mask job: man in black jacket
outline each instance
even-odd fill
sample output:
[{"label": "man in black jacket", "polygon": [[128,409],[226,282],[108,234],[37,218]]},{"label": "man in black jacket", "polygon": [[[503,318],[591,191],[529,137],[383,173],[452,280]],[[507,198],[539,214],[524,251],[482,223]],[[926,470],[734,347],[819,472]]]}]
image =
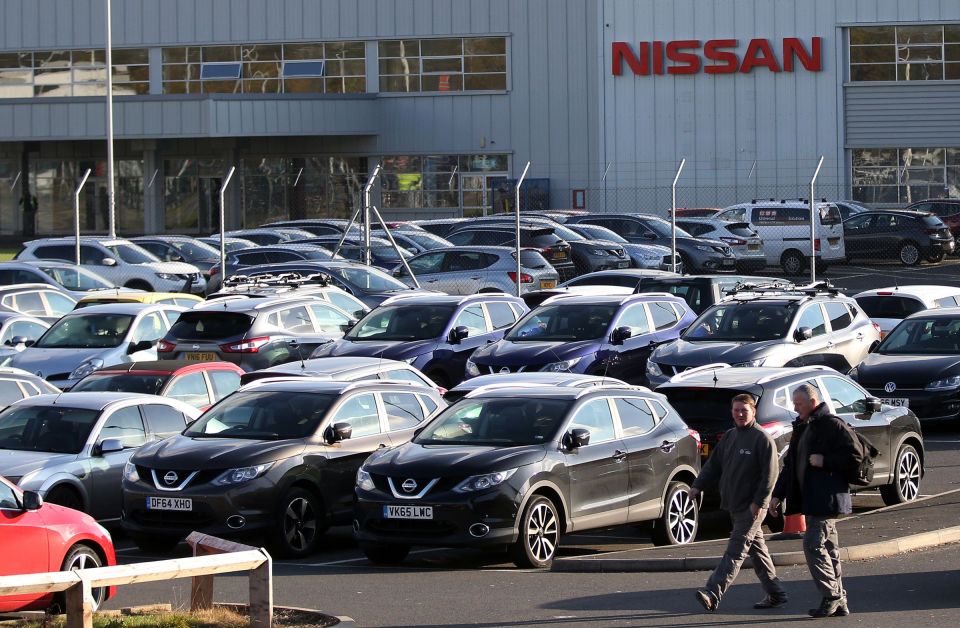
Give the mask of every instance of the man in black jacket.
[{"label": "man in black jacket", "polygon": [[852,513],[852,502],[847,477],[850,470],[858,465],[862,454],[853,441],[851,430],[820,401],[819,390],[810,384],[803,384],[793,392],[793,405],[799,416],[794,423],[787,455],[769,507],[771,515],[778,516],[781,502],[786,499],[786,514],[802,513],[805,517],[806,529],[803,546],[807,564],[814,581],[823,596],[820,606],[808,612],[813,617],[845,616],[849,614],[846,592],[843,586],[836,523],[837,516]]}]

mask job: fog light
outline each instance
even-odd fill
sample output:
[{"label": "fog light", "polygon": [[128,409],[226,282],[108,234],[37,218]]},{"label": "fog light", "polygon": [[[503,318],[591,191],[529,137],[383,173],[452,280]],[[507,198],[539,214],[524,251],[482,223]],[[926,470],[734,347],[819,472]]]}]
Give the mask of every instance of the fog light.
[{"label": "fog light", "polygon": [[227,519],[226,523],[229,528],[236,530],[244,527],[246,522],[244,517],[237,515],[233,515]]},{"label": "fog light", "polygon": [[469,526],[469,531],[470,535],[476,538],[481,538],[485,536],[489,533],[490,529],[487,525],[481,523],[477,523]]}]

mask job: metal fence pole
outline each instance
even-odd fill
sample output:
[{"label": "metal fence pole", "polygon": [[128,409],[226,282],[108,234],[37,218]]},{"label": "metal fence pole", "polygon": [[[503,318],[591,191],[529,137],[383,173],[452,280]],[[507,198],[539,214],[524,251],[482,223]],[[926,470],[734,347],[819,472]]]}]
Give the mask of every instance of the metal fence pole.
[{"label": "metal fence pole", "polygon": [[369,266],[372,262],[370,238],[370,208],[372,204],[371,193],[373,183],[380,174],[381,170],[381,165],[379,162],[368,179],[363,191],[364,199],[364,206],[363,210],[364,214],[363,226],[364,256],[365,264]]},{"label": "metal fence pole", "polygon": [[114,138],[113,105],[112,56],[112,13],[111,0],[106,0],[106,50],[105,59],[107,75],[106,79],[107,129],[107,166],[108,188],[108,231],[111,238],[116,238],[116,214],[114,172]]},{"label": "metal fence pole", "polygon": [[680,163],[672,184],[672,201],[671,224],[671,267],[674,274],[677,270],[677,264],[676,260],[677,256],[676,241],[676,213],[677,209],[676,194],[676,189],[677,183],[680,177],[685,164],[685,158],[683,158]]},{"label": "metal fence pole", "polygon": [[521,256],[520,207],[520,191],[522,184],[526,177],[531,164],[528,161],[517,183],[515,191],[516,213],[516,256],[517,266],[516,275],[517,297],[521,296],[522,277],[521,276]]},{"label": "metal fence pole", "polygon": [[225,238],[225,192],[230,182],[235,171],[235,166],[231,166],[229,171],[221,186],[219,193],[219,213],[220,255],[221,285],[226,285],[227,276]]},{"label": "metal fence pole", "polygon": [[80,194],[91,173],[91,169],[87,168],[79,184],[74,193],[74,222],[75,244],[75,265],[80,266]]},{"label": "metal fence pole", "polygon": [[810,265],[810,279],[812,285],[816,280],[816,247],[815,192],[815,184],[824,161],[824,156],[821,155],[819,162],[810,183],[810,243],[811,250]]}]

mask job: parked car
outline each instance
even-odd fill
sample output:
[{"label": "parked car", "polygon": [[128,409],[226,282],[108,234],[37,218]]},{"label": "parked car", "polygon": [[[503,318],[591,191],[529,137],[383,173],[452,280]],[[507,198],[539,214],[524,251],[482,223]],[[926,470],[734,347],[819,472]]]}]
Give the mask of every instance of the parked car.
[{"label": "parked car", "polygon": [[[468,295],[484,292],[502,292],[516,295],[517,267],[516,250],[508,247],[494,246],[451,246],[441,251],[431,251],[420,254],[407,261],[422,288],[441,291],[453,295]],[[520,249],[521,292],[557,286],[559,275],[540,252],[534,249]],[[412,286],[413,282],[402,265],[393,269],[393,275]]]},{"label": "parked car", "polygon": [[[348,227],[349,221],[345,219],[338,219],[326,218],[324,219],[297,219],[274,221],[261,226],[261,228],[271,229],[279,227],[304,231],[316,236],[333,235],[341,235]],[[358,224],[354,223],[354,228],[358,228]]]},{"label": "parked car", "polygon": [[303,277],[296,272],[276,275],[263,275],[235,277],[229,280],[227,285],[217,292],[208,295],[208,301],[220,298],[267,298],[287,296],[307,296],[320,298],[340,308],[358,320],[364,316],[370,309],[365,303],[348,292],[334,285],[330,285],[329,276],[325,275],[321,276]]},{"label": "parked car", "polygon": [[[557,235],[555,227],[544,225],[534,226],[521,226],[520,235],[520,246],[524,248],[535,248],[540,250],[543,256],[559,274],[561,280],[567,280],[576,275],[576,268],[572,260],[570,244]],[[516,247],[516,228],[505,224],[479,222],[475,225],[468,223],[450,233],[446,238],[456,246],[491,246]]]},{"label": "parked car", "polygon": [[[713,218],[722,209],[715,207],[696,207],[692,208],[682,207],[678,207],[676,213],[678,220],[681,218]],[[669,220],[673,212],[672,209],[668,209],[666,213],[666,218]]]},{"label": "parked car", "polygon": [[635,269],[622,269],[618,270],[599,271],[592,273],[585,274],[560,284],[559,288],[568,288],[588,286],[613,286],[634,289],[643,278],[681,277],[678,274],[666,271]]},{"label": "parked car", "polygon": [[[731,206],[718,213],[715,218],[730,222],[747,222],[763,241],[767,264],[773,266],[780,265],[788,275],[799,275],[808,267],[811,254],[811,229],[810,218],[811,210],[809,202],[801,200],[756,200]],[[844,230],[840,211],[834,203],[815,202],[814,244],[818,270],[823,273],[828,265],[845,262]]]},{"label": "parked car", "polygon": [[51,326],[42,319],[13,312],[0,311],[0,358],[8,357],[20,352],[28,346],[34,344],[39,337]]},{"label": "parked car", "polygon": [[703,275],[699,276],[685,276],[643,277],[636,285],[636,293],[665,292],[681,297],[693,311],[698,315],[736,291],[752,285],[778,287],[788,290],[795,288],[793,283],[782,279],[759,276],[731,275]]},{"label": "parked car", "polygon": [[60,394],[60,390],[43,379],[21,369],[0,367],[0,409],[3,409],[24,398],[45,394]]},{"label": "parked car", "polygon": [[853,296],[861,308],[872,321],[880,327],[882,339],[904,319],[913,314],[927,310],[960,306],[960,287],[933,285],[906,285],[880,288],[861,292]]},{"label": "parked car", "polygon": [[[275,245],[313,237],[313,234],[305,230],[289,227],[263,227],[259,228],[245,229],[225,232],[223,237],[238,238],[250,241],[257,245],[265,246],[270,245]],[[208,237],[219,239],[220,233],[214,233]],[[219,251],[219,243],[217,247]]]},{"label": "parked car", "polygon": [[573,286],[559,287],[551,289],[545,289],[524,293],[521,297],[530,309],[537,307],[549,299],[559,295],[600,296],[625,296],[635,293],[634,289],[625,287],[597,285],[586,285],[584,286]]},{"label": "parked car", "polygon": [[[297,241],[284,243],[276,245],[261,245],[246,249],[237,250],[226,254],[226,274],[228,278],[240,274],[247,274],[248,267],[254,267],[292,262],[309,261],[325,261],[346,259],[340,256],[334,257],[331,251],[316,244],[308,244]],[[208,285],[208,293],[212,293],[221,289],[224,276],[218,261],[211,269]]]},{"label": "parked car", "polygon": [[477,348],[498,340],[528,310],[521,299],[503,294],[491,293],[468,296],[422,295],[396,298],[385,302],[362,319],[340,340],[319,347],[311,357],[358,356],[379,357],[404,361],[417,368],[438,385],[448,389],[461,381],[468,358]]},{"label": "parked car", "polygon": [[87,307],[67,314],[55,323],[31,346],[11,358],[7,365],[34,373],[66,391],[84,377],[108,364],[157,359],[157,344],[184,309],[176,306],[123,303]]},{"label": "parked car", "polygon": [[[84,235],[81,239],[80,256],[81,264],[95,267],[98,274],[116,285],[150,291],[204,293],[205,281],[197,267],[183,262],[163,262],[151,253],[127,240]],[[60,260],[70,262],[75,260],[75,238],[47,238],[26,242],[16,256],[16,260]]]},{"label": "parked car", "polygon": [[217,404],[181,434],[140,449],[126,467],[122,484],[124,528],[142,549],[168,550],[194,530],[218,536],[264,535],[275,556],[306,556],[314,552],[324,531],[331,525],[348,524],[352,519],[354,482],[360,465],[371,452],[406,442],[427,417],[446,404],[434,389],[394,382],[340,382],[310,378],[297,378],[281,381],[268,380],[247,386]]},{"label": "parked car", "polygon": [[[242,249],[251,248],[257,245],[253,241],[241,238],[231,237],[224,237],[224,244],[225,252],[227,253]],[[197,238],[198,241],[212,246],[217,252],[217,259],[219,259],[220,243],[220,239],[219,234],[211,237],[201,237]]]},{"label": "parked car", "polygon": [[68,312],[73,310],[77,301],[69,294],[53,288],[47,284],[21,284],[0,287],[0,311],[13,312],[38,318],[49,324],[55,321]]},{"label": "parked car", "polygon": [[[401,246],[397,249],[385,238],[371,237],[370,242],[371,264],[382,269],[391,269],[401,262],[401,258],[406,259],[412,254]],[[364,263],[364,243],[358,232],[357,237],[348,237],[342,242],[337,257]],[[300,244],[309,244],[321,247],[332,253],[340,241],[340,236],[320,236],[296,241]]]},{"label": "parked car", "polygon": [[[0,576],[11,576],[112,566],[116,564],[115,551],[110,534],[92,518],[80,512],[46,502],[34,491],[23,491],[5,478],[0,477],[0,511],[4,512],[0,520],[0,554],[5,558],[0,563]],[[46,593],[21,593],[0,597],[0,614],[36,610],[64,611],[66,607],[63,595]],[[98,587],[91,590],[92,610],[98,609],[116,590],[112,587]]]},{"label": "parked car", "polygon": [[208,302],[182,314],[158,344],[157,352],[161,359],[174,359],[194,361],[224,361],[234,363],[246,372],[309,357],[314,349],[343,336],[344,330],[355,322],[349,314],[329,303],[314,297],[278,297],[265,299],[219,299]]},{"label": "parked car", "polygon": [[424,386],[436,389],[443,395],[446,389],[441,389],[418,369],[403,361],[374,357],[352,356],[340,357],[311,358],[300,362],[293,362],[242,374],[240,382],[245,385],[252,382],[270,378],[283,378],[300,377],[323,378],[338,381],[384,380]]},{"label": "parked car", "polygon": [[919,211],[932,213],[939,218],[949,229],[954,238],[960,238],[960,199],[929,199],[913,202],[906,206],[907,210]]},{"label": "parked car", "polygon": [[372,454],[357,473],[355,535],[368,559],[376,563],[402,562],[412,546],[509,547],[512,560],[520,567],[550,567],[563,534],[651,520],[656,543],[683,544],[694,541],[698,526],[698,503],[689,497],[689,487],[699,470],[698,439],[661,395],[628,387],[498,386],[492,389],[478,389],[440,413],[410,442]]},{"label": "parked car", "polygon": [[570,372],[603,376],[608,375],[633,383],[645,382],[646,361],[655,346],[675,339],[694,320],[695,315],[680,298],[664,295],[589,296],[561,295],[549,299],[528,313],[498,341],[480,346],[466,363],[466,378],[489,374],[527,371]]},{"label": "parked car", "polygon": [[833,202],[837,207],[843,221],[845,221],[853,215],[866,211],[872,211],[872,208],[855,201],[845,200],[837,200]]},{"label": "parked car", "polygon": [[867,438],[881,453],[875,460],[875,476],[869,487],[850,487],[854,490],[878,489],[886,505],[914,501],[919,495],[924,466],[924,444],[918,419],[908,408],[885,405],[851,379],[829,368],[820,366],[795,368],[714,368],[680,374],[657,388],[657,392],[663,393],[685,422],[700,433],[705,457],[711,453],[722,433],[732,426],[730,415],[731,400],[736,394],[749,393],[757,400],[757,421],[775,440],[782,461],[792,430],[792,422],[796,417],[792,402],[792,394],[801,384],[811,384],[818,390],[829,411],[838,416]]},{"label": "parked car", "polygon": [[7,286],[18,284],[44,284],[69,294],[76,300],[93,291],[116,288],[117,287],[89,269],[71,263],[48,260],[26,260],[18,261],[0,262],[0,285]]},{"label": "parked car", "polygon": [[[599,225],[611,229],[629,241],[642,244],[655,244],[670,247],[672,240],[671,222],[653,216],[641,214],[591,214],[573,218],[567,222],[570,226],[583,223]],[[736,258],[728,245],[718,240],[695,238],[679,227],[676,231],[676,245],[678,253],[682,257],[684,271],[692,273],[735,271]]]},{"label": "parked car", "polygon": [[12,405],[0,413],[0,473],[24,489],[38,492],[46,501],[86,512],[100,521],[114,521],[120,519],[120,483],[122,470],[133,451],[144,443],[165,438],[181,431],[201,414],[197,409],[172,399],[150,395],[98,392],[72,393],[46,394],[27,398]]},{"label": "parked car", "polygon": [[209,279],[211,269],[219,260],[219,242],[216,247],[192,237],[171,235],[162,236],[144,236],[132,238],[131,241],[145,249],[163,261],[172,262],[184,262],[194,265],[203,273],[205,279]]},{"label": "parked car", "polygon": [[434,219],[410,221],[410,224],[434,234],[440,237],[446,238],[455,229],[463,225],[468,223],[469,219],[463,218],[446,218],[442,219]]},{"label": "parked car", "polygon": [[678,255],[676,260],[672,260],[670,248],[661,245],[632,243],[609,229],[598,225],[581,223],[565,225],[571,230],[589,239],[606,240],[619,244],[630,258],[634,268],[659,270],[684,273],[682,260]]},{"label": "parked car", "polygon": [[[448,248],[454,245],[445,239],[421,229],[412,229],[410,230],[391,230],[391,234],[399,246],[404,247],[410,254],[415,255],[428,251]],[[373,231],[372,236],[381,239],[387,239],[387,234],[383,231]]]},{"label": "parked car", "polygon": [[758,233],[751,228],[749,223],[743,222],[729,222],[714,218],[685,218],[676,221],[678,227],[695,237],[708,238],[721,241],[729,245],[736,259],[736,271],[741,272],[754,272],[762,270],[768,265],[763,247],[763,242]]},{"label": "parked car", "polygon": [[183,360],[161,360],[118,364],[107,366],[83,378],[72,388],[70,392],[124,392],[157,395],[177,400],[202,411],[239,388],[244,371],[232,363],[219,361],[209,362],[190,362]]},{"label": "parked car", "polygon": [[694,321],[678,339],[656,348],[647,363],[647,376],[651,385],[656,386],[673,376],[695,367],[718,363],[735,366],[769,367],[825,365],[844,373],[860,362],[879,341],[879,328],[870,321],[853,299],[841,295],[833,289],[817,289],[786,291],[778,288],[769,291],[748,289],[710,307]]},{"label": "parked car", "polygon": [[94,305],[100,305],[118,303],[133,303],[167,305],[173,305],[189,309],[205,301],[197,295],[176,292],[170,293],[161,292],[125,291],[117,289],[112,291],[100,291],[81,298],[74,307],[75,310]]},{"label": "parked car", "polygon": [[932,214],[901,210],[860,212],[843,223],[847,261],[865,258],[898,258],[902,264],[909,266],[917,265],[923,260],[933,263],[939,263],[946,254],[954,253],[955,241],[946,225],[938,218]]},{"label": "parked car", "polygon": [[511,388],[521,386],[554,386],[580,388],[587,388],[595,386],[606,386],[625,387],[629,386],[626,382],[609,376],[598,376],[561,372],[519,372],[513,373],[482,375],[465,380],[445,393],[444,400],[451,404],[463,398],[469,393],[483,387],[486,391],[496,387]]}]

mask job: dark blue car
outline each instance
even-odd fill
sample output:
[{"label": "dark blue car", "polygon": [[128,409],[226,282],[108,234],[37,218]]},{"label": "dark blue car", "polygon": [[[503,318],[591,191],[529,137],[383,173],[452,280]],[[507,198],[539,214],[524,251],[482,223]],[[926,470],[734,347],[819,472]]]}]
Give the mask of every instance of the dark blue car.
[{"label": "dark blue car", "polygon": [[657,345],[673,340],[697,317],[682,299],[666,294],[633,294],[614,296],[559,295],[546,300],[516,324],[502,340],[479,348],[466,364],[466,377],[523,371],[569,372],[593,375],[607,375],[632,383],[645,383],[645,369],[648,357]]},{"label": "dark blue car", "polygon": [[529,310],[521,299],[500,293],[485,293],[467,296],[415,295],[391,298],[367,314],[341,339],[319,347],[311,357],[352,356],[370,356],[407,362],[417,368],[440,386],[448,389],[462,381],[467,360],[476,349],[501,339],[505,331]]}]

